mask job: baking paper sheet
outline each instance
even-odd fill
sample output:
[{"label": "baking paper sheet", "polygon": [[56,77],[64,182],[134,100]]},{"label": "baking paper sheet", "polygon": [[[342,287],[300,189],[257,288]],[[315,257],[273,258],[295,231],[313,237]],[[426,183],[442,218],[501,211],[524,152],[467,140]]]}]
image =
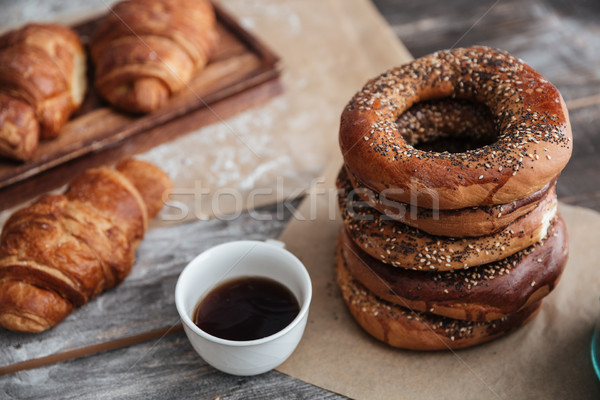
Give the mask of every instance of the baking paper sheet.
[{"label": "baking paper sheet", "polygon": [[317,185],[298,210],[298,218],[291,221],[279,239],[307,266],[313,285],[313,297],[307,327],[302,341],[292,356],[278,370],[321,387],[358,399],[600,399],[600,385],[593,371],[590,355],[590,343],[595,319],[600,317],[600,278],[598,236],[600,229],[600,214],[587,209],[560,204],[559,211],[565,220],[570,238],[570,257],[563,276],[556,289],[547,297],[539,314],[529,324],[509,335],[490,343],[460,351],[422,352],[394,349],[372,338],[357,325],[346,308],[335,281],[335,247],[341,221],[336,215],[335,178],[341,164],[340,154],[325,173],[321,184]]}]

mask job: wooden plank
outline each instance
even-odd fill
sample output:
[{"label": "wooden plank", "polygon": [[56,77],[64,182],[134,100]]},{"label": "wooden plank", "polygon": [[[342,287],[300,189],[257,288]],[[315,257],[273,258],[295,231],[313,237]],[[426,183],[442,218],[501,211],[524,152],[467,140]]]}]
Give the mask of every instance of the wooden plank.
[{"label": "wooden plank", "polygon": [[36,400],[41,398],[56,399],[152,399],[245,400],[312,399],[339,400],[347,398],[324,390],[275,371],[252,377],[241,377],[224,374],[207,365],[195,352],[182,332],[162,339],[114,351],[7,376],[0,377],[0,393],[4,393],[4,398],[17,398],[23,400]]},{"label": "wooden plank", "polygon": [[566,100],[576,99],[600,93],[600,76],[596,70],[600,51],[600,41],[594,25],[570,20],[564,12],[541,0],[523,2],[518,0],[488,0],[476,3],[466,0],[447,2],[409,0],[401,8],[392,0],[377,0],[376,3],[395,31],[415,57],[453,46],[488,45],[506,50],[522,58],[541,72],[559,88]]},{"label": "wooden plank", "polygon": [[414,57],[419,57],[437,50],[450,47],[454,45],[465,46],[476,43],[481,43],[492,38],[497,37],[498,33],[517,36],[530,29],[539,12],[540,1],[531,1],[523,2],[516,0],[488,0],[476,2],[465,0],[444,1],[430,0],[412,0],[404,1],[401,8],[395,0],[378,0],[374,2]]},{"label": "wooden plank", "polygon": [[[57,166],[91,153],[114,146],[133,136],[139,135],[175,119],[180,118],[222,100],[226,99],[277,79],[279,75],[278,57],[257,39],[241,28],[239,24],[220,8],[216,7],[220,37],[219,47],[210,63],[194,77],[187,87],[172,97],[166,106],[155,112],[145,115],[135,115],[118,112],[105,104],[91,83],[81,109],[63,128],[60,136],[54,140],[42,141],[33,159],[23,164],[4,161],[0,161],[0,188],[16,184]],[[98,22],[97,18],[75,27],[85,41]],[[206,124],[197,114],[196,118],[198,127]],[[90,83],[93,72],[90,64]]]},{"label": "wooden plank", "polygon": [[53,364],[113,350],[145,342],[151,340],[159,340],[170,334],[178,333],[183,331],[183,327],[181,323],[169,327],[161,328],[138,334],[110,340],[106,342],[103,342],[60,352],[41,357],[31,359],[2,367],[0,367],[0,376],[11,374],[22,371],[34,369]]}]

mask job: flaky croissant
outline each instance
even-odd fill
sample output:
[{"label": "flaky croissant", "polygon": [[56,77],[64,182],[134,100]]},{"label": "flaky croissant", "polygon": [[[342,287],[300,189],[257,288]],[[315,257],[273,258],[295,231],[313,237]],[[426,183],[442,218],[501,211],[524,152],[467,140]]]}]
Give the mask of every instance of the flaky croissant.
[{"label": "flaky croissant", "polygon": [[189,83],[194,73],[205,66],[216,44],[217,34],[215,29],[216,19],[211,3],[207,0],[129,0],[117,3],[101,22],[90,43],[91,56],[95,66],[95,84],[100,94],[113,105],[124,110],[134,112],[150,112],[163,106],[172,94],[180,90]]},{"label": "flaky croissant", "polygon": [[148,220],[154,217],[163,206],[162,194],[172,185],[169,177],[159,168],[146,162],[135,160],[126,160],[117,165],[115,170],[106,167],[88,170],[72,182],[63,195],[45,195],[31,205],[14,213],[7,221],[0,237],[0,325],[11,330],[26,332],[41,332],[54,326],[64,319],[74,308],[82,305],[105,290],[121,282],[129,273],[134,262],[134,253],[148,226]]},{"label": "flaky croissant", "polygon": [[0,155],[19,160],[26,160],[31,158],[37,147],[38,139],[55,137],[66,122],[73,111],[81,105],[86,90],[85,57],[83,48],[76,33],[66,27],[50,24],[29,24],[20,29],[11,31],[0,36]]}]

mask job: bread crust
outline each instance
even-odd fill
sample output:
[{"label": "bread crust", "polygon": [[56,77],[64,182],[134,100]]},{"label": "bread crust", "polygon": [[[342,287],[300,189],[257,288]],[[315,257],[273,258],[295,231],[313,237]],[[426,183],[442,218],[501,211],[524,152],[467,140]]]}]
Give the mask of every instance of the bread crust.
[{"label": "bread crust", "polygon": [[336,272],[338,285],[345,303],[352,316],[365,331],[377,339],[391,346],[405,349],[418,350],[443,350],[467,348],[495,339],[525,324],[533,318],[540,309],[541,301],[537,302],[522,310],[503,319],[487,322],[463,321],[411,310],[380,299],[369,291],[351,275],[338,253]]},{"label": "bread crust", "polygon": [[[121,170],[104,167],[87,170],[70,184],[64,194],[44,195],[30,205],[13,213],[5,223],[0,238],[0,326],[16,331],[39,332],[56,325],[75,308],[84,304],[101,293],[123,281],[130,272],[134,262],[135,251],[147,228],[149,219],[159,211],[157,204],[163,201],[161,190],[167,190],[172,186],[166,174],[155,166],[142,161],[130,160],[120,163]],[[150,187],[140,192],[136,187]]]},{"label": "bread crust", "polygon": [[540,300],[553,290],[560,278],[566,264],[568,253],[568,246],[565,224],[558,215],[548,231],[548,236],[541,242],[500,261],[468,269],[442,272],[414,271],[392,267],[374,259],[366,254],[355,245],[344,230],[340,235],[341,256],[354,278],[381,299],[419,311],[461,320],[488,321],[499,319],[515,313]]},{"label": "bread crust", "polygon": [[[556,182],[556,178],[547,183],[543,188],[524,198],[505,204],[490,206],[477,206],[451,210],[428,209],[397,201],[389,197],[390,190],[378,193],[357,180],[348,170],[344,168],[347,177],[350,181],[357,196],[376,210],[390,218],[433,235],[455,237],[474,237],[485,236],[500,232],[515,221],[533,210],[538,206],[542,199]],[[342,180],[345,173],[341,171]]]},{"label": "bread crust", "polygon": [[74,110],[81,105],[86,90],[85,61],[85,53],[76,33],[70,29],[59,25],[33,23],[0,35],[0,156],[25,161],[33,158],[40,138],[55,138]]},{"label": "bread crust", "polygon": [[[540,190],[559,174],[570,158],[572,147],[572,136],[567,110],[561,95],[555,87],[524,62],[502,51],[479,46],[437,52],[391,70],[371,80],[352,99],[342,113],[339,140],[346,167],[360,181],[378,193],[392,188],[388,198],[427,209],[454,210],[468,207],[501,205],[522,199]],[[451,97],[481,103],[489,108],[498,131],[497,140],[491,144],[461,153],[432,152],[415,149],[398,133],[397,119],[413,105],[422,101]]]},{"label": "bread crust", "polygon": [[542,198],[534,209],[517,219],[501,231],[483,236],[464,238],[432,235],[391,218],[368,206],[355,194],[348,180],[338,179],[338,203],[346,231],[355,244],[372,257],[391,266],[408,269],[429,271],[433,270],[444,271],[468,268],[500,260],[537,243],[546,236],[550,223],[556,214],[557,203],[554,185]]},{"label": "bread crust", "polygon": [[0,92],[0,156],[3,156],[24,161],[30,159],[34,154],[39,142],[39,125],[34,110],[28,103],[6,94]]},{"label": "bread crust", "polygon": [[52,24],[29,24],[21,28],[8,32],[0,37],[0,85],[3,92],[30,105],[33,109],[40,127],[39,134],[41,138],[55,138],[71,114],[82,103],[86,87],[85,70],[85,53],[77,35],[69,28]]},{"label": "bread crust", "polygon": [[172,94],[186,87],[198,70],[202,69],[208,62],[217,45],[216,17],[211,3],[207,0],[127,0],[115,4],[99,25],[90,42],[90,52],[96,68],[95,77],[95,84],[102,96],[114,106],[127,111],[138,113],[147,113],[164,106]]}]

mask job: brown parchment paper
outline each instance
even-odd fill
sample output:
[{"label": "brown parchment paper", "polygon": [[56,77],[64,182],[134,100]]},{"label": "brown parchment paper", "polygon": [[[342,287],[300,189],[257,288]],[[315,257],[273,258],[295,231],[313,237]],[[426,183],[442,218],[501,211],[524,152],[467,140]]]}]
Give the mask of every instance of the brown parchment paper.
[{"label": "brown parchment paper", "polygon": [[470,349],[454,352],[416,352],[391,348],[370,337],[354,321],[346,309],[335,282],[335,243],[341,223],[337,216],[334,185],[337,172],[342,162],[338,153],[319,183],[310,192],[281,236],[288,249],[298,256],[308,269],[313,283],[313,295],[307,327],[303,339],[294,353],[278,370],[305,381],[356,399],[600,399],[600,384],[594,374],[590,356],[590,342],[595,319],[600,316],[600,250],[597,245],[600,228],[600,214],[586,209],[560,204],[559,211],[566,222],[570,239],[570,257],[564,274],[556,289],[546,299],[538,316],[523,328],[496,341]]}]

